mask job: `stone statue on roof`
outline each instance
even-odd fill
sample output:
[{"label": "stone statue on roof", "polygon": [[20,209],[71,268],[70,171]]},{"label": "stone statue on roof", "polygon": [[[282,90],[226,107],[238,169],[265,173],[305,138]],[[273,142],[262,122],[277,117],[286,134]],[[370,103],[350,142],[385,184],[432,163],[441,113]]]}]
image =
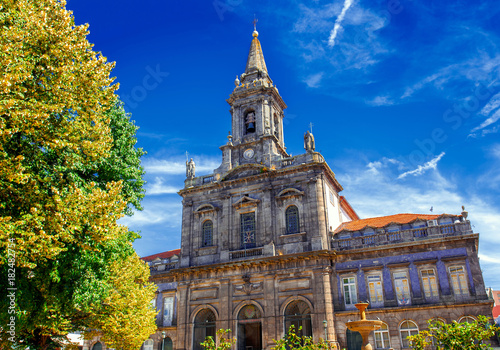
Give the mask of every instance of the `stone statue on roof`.
[{"label": "stone statue on roof", "polygon": [[186,161],[186,177],[189,179],[191,179],[195,177],[195,163],[191,157],[190,162]]},{"label": "stone statue on roof", "polygon": [[311,152],[315,150],[315,142],[313,134],[309,131],[307,131],[304,135],[304,147],[306,151],[311,151]]}]

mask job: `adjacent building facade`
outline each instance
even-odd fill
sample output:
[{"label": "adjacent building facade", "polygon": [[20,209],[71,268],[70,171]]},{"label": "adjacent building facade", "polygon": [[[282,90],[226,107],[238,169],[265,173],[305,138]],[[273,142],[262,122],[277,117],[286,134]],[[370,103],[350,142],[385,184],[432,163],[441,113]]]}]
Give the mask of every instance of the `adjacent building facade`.
[{"label": "adjacent building facade", "polygon": [[232,133],[222,147],[222,164],[212,174],[196,177],[194,162],[188,162],[185,187],[178,192],[183,197],[181,249],[144,257],[151,267],[152,279],[158,286],[156,299],[158,332],[144,343],[143,349],[201,349],[200,343],[207,336],[214,336],[217,329],[231,329],[238,350],[271,349],[291,325],[318,341],[322,337],[340,348],[356,349],[360,346],[358,336],[346,329],[345,323],[359,318],[353,304],[359,301],[369,301],[368,317],[383,320],[384,326],[372,334],[371,343],[378,349],[401,349],[409,347],[405,337],[425,328],[427,319],[440,318],[447,322],[458,320],[466,322],[481,314],[490,315],[492,304],[486,293],[478,258],[478,234],[473,232],[466,213],[434,215],[407,214],[361,219],[340,193],[343,188],[321,154],[315,151],[314,136],[308,132],[304,135],[305,153],[293,157],[288,154],[284,143],[283,110],[287,107],[268,73],[257,32],[254,31],[245,71],[235,82],[235,87],[228,100],[232,119]]}]

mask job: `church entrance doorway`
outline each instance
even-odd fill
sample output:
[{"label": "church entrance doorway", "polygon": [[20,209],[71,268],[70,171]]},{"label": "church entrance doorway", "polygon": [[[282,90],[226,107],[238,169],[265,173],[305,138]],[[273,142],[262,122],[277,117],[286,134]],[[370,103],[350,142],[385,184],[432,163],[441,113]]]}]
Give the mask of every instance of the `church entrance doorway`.
[{"label": "church entrance doorway", "polygon": [[361,349],[363,342],[361,334],[358,332],[354,332],[348,329],[346,331],[347,345],[347,349],[350,350],[361,350]]},{"label": "church entrance doorway", "polygon": [[238,350],[262,350],[262,335],[261,314],[259,310],[253,305],[247,305],[241,309],[238,316]]}]

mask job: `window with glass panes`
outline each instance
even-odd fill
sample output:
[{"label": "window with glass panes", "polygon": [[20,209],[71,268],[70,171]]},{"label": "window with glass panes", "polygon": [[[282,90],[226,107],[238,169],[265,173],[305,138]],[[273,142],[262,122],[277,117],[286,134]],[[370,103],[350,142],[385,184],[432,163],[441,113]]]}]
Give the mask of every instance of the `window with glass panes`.
[{"label": "window with glass panes", "polygon": [[455,295],[468,295],[467,285],[464,267],[462,266],[454,266],[449,268],[450,276],[452,284],[452,287]]},{"label": "window with glass panes", "polygon": [[383,323],[379,329],[375,330],[374,329],[375,347],[377,349],[386,349],[390,348],[389,333],[388,327],[386,323]]},{"label": "window with glass panes", "polygon": [[256,237],[255,216],[255,212],[251,212],[249,213],[245,213],[240,215],[241,225],[240,229],[241,231],[241,242],[242,248],[251,248],[256,246]]},{"label": "window with glass panes", "polygon": [[421,270],[422,283],[424,292],[426,298],[434,298],[438,296],[437,279],[436,281],[435,271],[432,269]]},{"label": "window with glass panes", "polygon": [[404,348],[408,348],[410,347],[409,340],[406,338],[409,336],[417,335],[419,330],[418,331],[418,326],[412,321],[405,321],[401,323],[400,328],[400,334],[402,346]]},{"label": "window with glass panes", "polygon": [[213,222],[210,220],[208,220],[203,223],[202,229],[203,235],[203,246],[212,246],[213,244]]},{"label": "window with glass panes", "polygon": [[293,205],[286,209],[285,215],[286,217],[286,233],[288,234],[299,233],[299,212],[297,207]]},{"label": "window with glass panes", "polygon": [[383,301],[383,293],[382,289],[381,276],[379,275],[371,275],[367,277],[369,290],[370,302],[373,304],[382,303]]},{"label": "window with glass panes", "polygon": [[393,275],[394,279],[394,283],[397,299],[399,305],[409,305],[411,302],[410,294],[409,283],[406,272],[395,272]]},{"label": "window with glass panes", "polygon": [[343,279],[344,300],[346,305],[353,305],[358,302],[357,301],[357,295],[355,277],[347,277]]}]

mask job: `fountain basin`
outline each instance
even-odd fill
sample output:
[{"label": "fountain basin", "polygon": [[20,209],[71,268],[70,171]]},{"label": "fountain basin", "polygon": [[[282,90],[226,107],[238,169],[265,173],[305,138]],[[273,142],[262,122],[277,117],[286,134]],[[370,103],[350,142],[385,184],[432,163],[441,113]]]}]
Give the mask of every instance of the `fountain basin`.
[{"label": "fountain basin", "polygon": [[347,322],[346,325],[351,331],[355,331],[360,333],[363,334],[364,332],[368,332],[368,333],[374,330],[378,329],[382,326],[383,322],[379,320],[357,320],[359,321],[355,321]]}]

